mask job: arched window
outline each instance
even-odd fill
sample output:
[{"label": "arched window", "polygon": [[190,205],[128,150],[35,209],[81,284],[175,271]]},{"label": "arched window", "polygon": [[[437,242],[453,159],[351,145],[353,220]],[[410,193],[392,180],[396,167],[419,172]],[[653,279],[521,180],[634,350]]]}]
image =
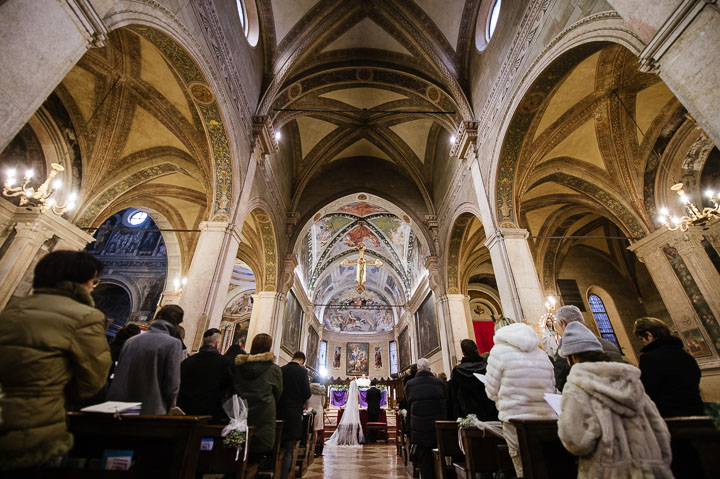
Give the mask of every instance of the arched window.
[{"label": "arched window", "polygon": [[588,301],[593,315],[599,331],[602,338],[615,344],[619,347],[619,343],[604,304],[600,297],[595,294],[590,294],[588,297]]},{"label": "arched window", "polygon": [[236,0],[236,4],[238,13],[238,15],[240,22],[244,34],[247,35],[247,20],[243,3],[243,0]]},{"label": "arched window", "polygon": [[498,21],[501,9],[501,0],[495,0],[493,1],[481,2],[477,17],[475,29],[475,44],[478,51],[483,51],[489,43],[495,31]]},{"label": "arched window", "polygon": [[501,0],[495,0],[491,10],[485,32],[486,42],[489,42],[493,35],[496,27],[499,16],[501,5]]}]

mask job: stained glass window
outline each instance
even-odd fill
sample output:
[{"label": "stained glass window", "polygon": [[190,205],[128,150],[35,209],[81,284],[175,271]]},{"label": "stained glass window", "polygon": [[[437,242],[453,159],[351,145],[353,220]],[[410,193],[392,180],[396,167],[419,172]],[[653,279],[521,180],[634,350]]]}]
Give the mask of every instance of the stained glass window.
[{"label": "stained glass window", "polygon": [[619,346],[615,333],[603,302],[600,297],[594,294],[590,294],[588,300],[594,318],[599,330],[601,337]]}]

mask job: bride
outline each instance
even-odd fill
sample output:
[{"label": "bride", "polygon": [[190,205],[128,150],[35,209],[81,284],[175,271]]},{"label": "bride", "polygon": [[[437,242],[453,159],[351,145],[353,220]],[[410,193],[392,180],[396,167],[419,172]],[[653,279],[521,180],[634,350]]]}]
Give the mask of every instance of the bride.
[{"label": "bride", "polygon": [[364,436],[362,430],[359,414],[359,393],[356,380],[353,380],[350,385],[347,402],[344,409],[344,412],[336,430],[331,437],[326,443],[326,445],[343,446],[360,446],[364,441]]}]

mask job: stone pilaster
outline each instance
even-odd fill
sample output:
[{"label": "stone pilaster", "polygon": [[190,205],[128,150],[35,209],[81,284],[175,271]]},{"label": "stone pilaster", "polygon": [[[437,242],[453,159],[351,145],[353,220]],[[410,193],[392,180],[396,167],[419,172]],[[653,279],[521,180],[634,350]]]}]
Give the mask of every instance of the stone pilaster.
[{"label": "stone pilaster", "polygon": [[457,363],[462,356],[460,344],[463,339],[474,339],[474,331],[472,327],[472,323],[470,307],[470,298],[462,294],[447,294],[441,298],[441,302],[445,303],[448,315],[449,323],[451,327],[452,337],[451,341],[454,349],[454,355],[451,359],[451,364]]},{"label": "stone pilaster", "polygon": [[714,1],[702,0],[683,0],[669,1],[653,0],[645,1],[623,0],[608,0],[628,25],[647,45],[640,57],[640,70],[657,73],[715,143],[720,145],[720,119],[717,114],[718,93],[717,86],[720,82],[720,37],[720,11]]},{"label": "stone pilaster", "polygon": [[224,222],[205,221],[200,224],[201,231],[187,275],[187,282],[183,289],[179,304],[185,310],[185,319],[183,325],[186,333],[185,342],[189,349],[194,351],[199,348],[203,332],[208,328],[217,327],[220,323],[234,263],[241,237],[239,230],[235,225]]},{"label": "stone pilaster", "polygon": [[90,47],[103,45],[107,30],[90,0],[8,0],[0,3],[0,31],[4,40],[0,55],[0,107],[0,152],[5,148],[77,62]]},{"label": "stone pilaster", "polygon": [[282,328],[287,297],[284,293],[263,291],[253,295],[253,306],[248,331],[248,336],[247,340],[248,348],[251,346],[253,338],[258,334],[263,333],[269,334],[273,339],[272,352],[279,357]]}]

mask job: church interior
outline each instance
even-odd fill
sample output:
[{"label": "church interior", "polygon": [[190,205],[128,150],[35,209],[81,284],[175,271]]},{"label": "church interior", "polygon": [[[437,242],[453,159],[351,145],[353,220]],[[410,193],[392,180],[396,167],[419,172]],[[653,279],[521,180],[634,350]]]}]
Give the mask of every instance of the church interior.
[{"label": "church interior", "polygon": [[[705,402],[720,402],[720,123],[717,89],[720,67],[720,7],[705,0],[319,0],[1,0],[0,5],[0,179],[0,309],[31,293],[34,266],[52,250],[84,250],[103,262],[104,271],[93,294],[96,307],[107,315],[107,341],[129,323],[146,328],[160,307],[174,304],[184,308],[184,344],[191,355],[201,349],[204,331],[217,327],[222,333],[221,353],[243,338],[248,346],[259,333],[270,334],[278,366],[288,364],[297,350],[305,352],[308,372],[342,391],[353,378],[375,379],[384,385],[389,411],[401,400],[403,377],[424,357],[434,373],[449,376],[462,357],[461,340],[474,339],[481,353],[491,351],[496,324],[507,319],[532,326],[550,356],[559,343],[552,318],[560,306],[577,305],[589,330],[619,347],[626,362],[637,366],[644,344],[632,332],[636,318],[653,317],[663,320],[701,369],[700,393]],[[349,458],[332,452],[323,468],[316,462],[303,477],[332,477]],[[370,472],[370,477],[408,477],[399,466]]]}]

